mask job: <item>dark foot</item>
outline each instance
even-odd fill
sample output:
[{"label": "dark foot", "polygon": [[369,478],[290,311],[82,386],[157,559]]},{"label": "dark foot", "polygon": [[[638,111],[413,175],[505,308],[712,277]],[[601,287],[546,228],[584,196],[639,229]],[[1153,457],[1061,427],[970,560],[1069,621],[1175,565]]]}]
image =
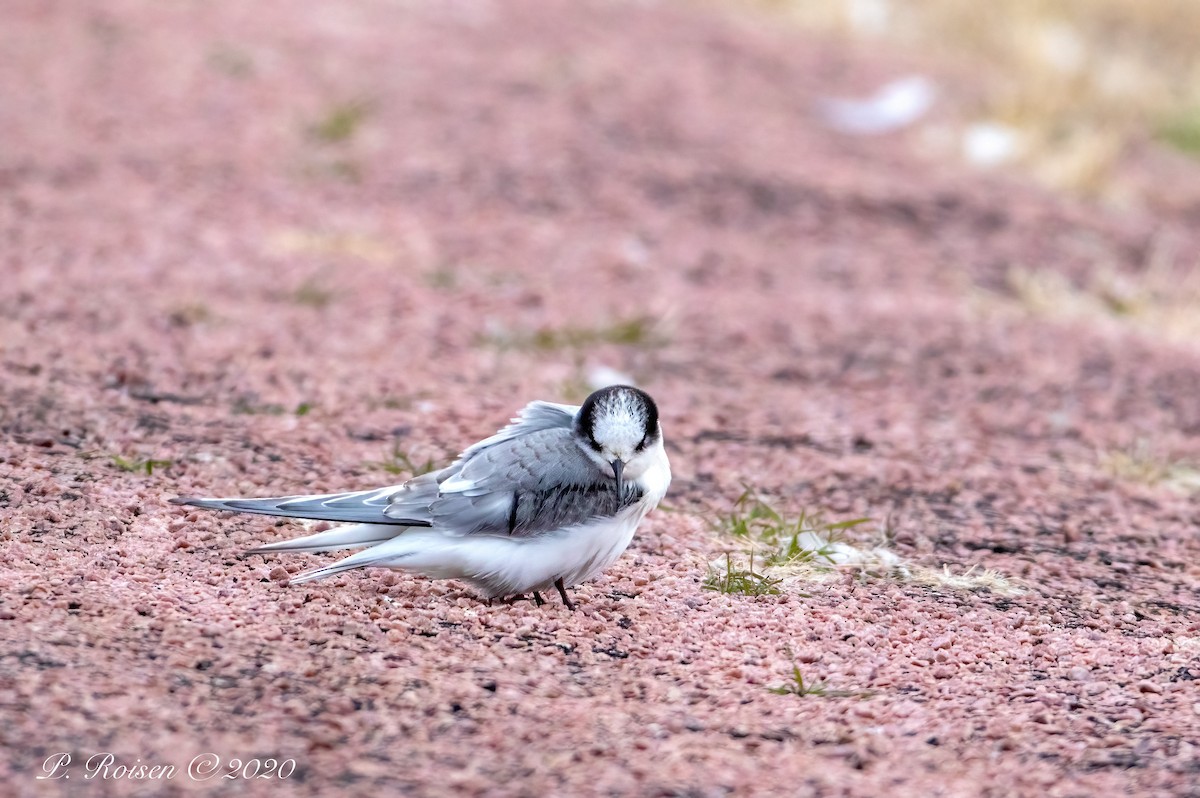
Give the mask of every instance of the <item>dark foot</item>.
[{"label": "dark foot", "polygon": [[575,606],[569,597],[566,591],[562,578],[559,578],[553,583],[560,595],[565,606],[571,611],[575,611]]},{"label": "dark foot", "polygon": [[543,598],[538,591],[532,591],[533,599],[537,607],[541,607],[545,603]]},{"label": "dark foot", "polygon": [[526,599],[525,598],[524,594],[518,594],[506,597],[502,597],[499,599],[503,604],[508,605],[513,605],[515,602]]}]

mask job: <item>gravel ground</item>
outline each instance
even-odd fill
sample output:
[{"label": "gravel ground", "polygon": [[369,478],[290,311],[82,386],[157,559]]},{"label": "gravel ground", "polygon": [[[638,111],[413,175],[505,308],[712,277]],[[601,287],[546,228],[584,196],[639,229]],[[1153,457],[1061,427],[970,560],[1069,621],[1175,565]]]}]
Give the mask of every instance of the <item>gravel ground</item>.
[{"label": "gravel ground", "polygon": [[[0,29],[0,777],[4,795],[851,795],[1200,795],[1200,514],[1193,479],[1200,456],[1200,351],[1174,328],[1169,295],[1136,313],[1093,289],[1102,279],[1140,285],[1200,252],[1200,205],[1181,202],[1157,214],[1101,209],[916,155],[917,134],[858,140],[823,129],[810,114],[816,97],[859,92],[914,66],[713,9],[645,3],[359,1],[313,8],[287,3],[15,2]],[[372,570],[289,588],[285,579],[319,556],[240,557],[252,544],[298,534],[293,525],[170,507],[176,494],[267,495],[376,486],[491,433],[528,399],[577,400],[597,366],[628,373],[658,399],[675,475],[672,491],[616,567],[575,592],[580,608],[482,605],[464,586]],[[862,548],[882,534],[899,565],[790,577],[770,596],[705,591],[709,564],[737,545],[713,527],[748,485],[785,510],[874,520],[847,533]],[[1039,307],[1011,279],[1017,268],[1059,278],[1057,299]],[[269,778],[224,779],[232,760],[290,761]],[[779,695],[796,667],[827,694]],[[137,763],[178,768],[117,775]],[[72,760],[39,781],[62,752]]]}]

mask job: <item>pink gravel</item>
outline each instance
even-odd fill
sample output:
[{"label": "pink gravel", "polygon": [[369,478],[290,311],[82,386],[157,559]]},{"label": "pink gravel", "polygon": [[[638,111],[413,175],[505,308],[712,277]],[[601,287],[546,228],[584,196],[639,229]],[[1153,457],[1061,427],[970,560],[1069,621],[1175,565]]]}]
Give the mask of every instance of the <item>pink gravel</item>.
[{"label": "pink gravel", "polygon": [[[114,0],[85,4],[15,0],[0,29],[0,636],[0,795],[1040,795],[1200,795],[1200,507],[1195,496],[1112,476],[1103,455],[1145,444],[1182,462],[1200,462],[1200,352],[1120,327],[1030,316],[1004,290],[1010,267],[1052,268],[1079,282],[1102,269],[1137,276],[1160,251],[1200,252],[1200,206],[1184,203],[1157,216],[1072,203],[1017,181],[917,159],[905,136],[857,141],[820,129],[808,113],[817,95],[855,93],[912,65],[691,4],[509,2],[296,4]],[[654,513],[617,566],[576,592],[580,608],[481,605],[463,586],[371,571],[289,588],[285,579],[315,557],[239,557],[249,545],[298,533],[268,520],[188,511],[165,503],[175,494],[273,494],[367,487],[398,479],[380,465],[397,445],[417,461],[445,459],[503,422],[528,398],[567,399],[596,364],[630,372],[659,402],[675,474],[668,510]],[[775,494],[783,506],[890,523],[893,551],[916,566],[993,569],[1024,587],[1018,596],[853,573],[756,598],[702,590],[707,563],[727,548],[706,520],[727,511],[746,483]],[[205,752],[230,760],[294,760],[288,779],[194,780],[182,770]],[[171,780],[86,778],[85,759],[106,751],[119,763],[179,767]],[[647,342],[588,341],[584,332],[643,317],[656,320]],[[795,664],[850,697],[776,695]],[[522,346],[539,332],[573,329],[575,346]],[[70,753],[69,779],[36,779],[59,752]]]}]

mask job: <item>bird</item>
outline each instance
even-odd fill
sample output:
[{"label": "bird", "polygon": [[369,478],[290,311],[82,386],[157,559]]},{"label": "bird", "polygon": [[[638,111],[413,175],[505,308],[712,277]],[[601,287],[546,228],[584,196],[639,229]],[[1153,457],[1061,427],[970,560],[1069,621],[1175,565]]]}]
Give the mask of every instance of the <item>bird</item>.
[{"label": "bird", "polygon": [[533,400],[497,433],[466,448],[449,466],[388,487],[339,493],[260,498],[173,498],[170,503],[208,509],[349,523],[315,534],[258,546],[246,554],[330,551],[363,548],[339,561],[295,575],[289,584],[303,583],[360,568],[379,567],[466,582],[487,600],[517,601],[530,592],[538,607],[545,603],[541,594],[554,587],[570,612],[576,607],[566,590],[592,578],[615,562],[629,545],[643,518],[662,501],[672,480],[657,405],[647,393],[630,385],[614,385],[592,392],[580,406]]}]

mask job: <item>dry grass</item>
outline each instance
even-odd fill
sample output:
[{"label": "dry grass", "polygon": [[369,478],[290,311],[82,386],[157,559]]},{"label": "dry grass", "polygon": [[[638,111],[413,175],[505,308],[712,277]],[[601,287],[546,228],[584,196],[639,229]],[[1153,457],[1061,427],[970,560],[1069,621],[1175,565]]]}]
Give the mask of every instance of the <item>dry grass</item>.
[{"label": "dry grass", "polygon": [[1023,163],[1048,184],[1092,194],[1110,194],[1115,165],[1130,145],[1149,134],[1185,152],[1200,153],[1200,4],[1192,0],[1014,0],[985,4],[970,0],[925,0],[913,4],[892,0],[748,0],[778,10],[810,28],[841,33],[855,39],[882,40],[890,46],[948,58],[965,65],[978,76],[979,98],[974,107],[961,109],[965,124],[991,122],[1017,131]]},{"label": "dry grass", "polygon": [[265,242],[267,253],[281,257],[350,258],[371,262],[389,262],[397,259],[398,249],[381,238],[362,233],[296,229],[282,229],[268,237]]},{"label": "dry grass", "polygon": [[1101,466],[1116,478],[1155,487],[1162,487],[1180,494],[1187,495],[1200,493],[1200,464],[1156,451],[1149,443],[1143,441],[1125,449],[1107,452],[1100,455]]},{"label": "dry grass", "polygon": [[1188,264],[1181,268],[1171,263],[1171,259],[1162,259],[1139,274],[1119,273],[1114,269],[1098,269],[1086,284],[1078,285],[1052,269],[1013,269],[1008,276],[1008,286],[1012,297],[1026,311],[1034,315],[1135,332],[1148,338],[1193,347],[1200,338],[1200,267],[1200,262]]},{"label": "dry grass", "polygon": [[942,587],[970,591],[985,591],[999,595],[1008,596],[1020,595],[1026,591],[1018,581],[992,569],[981,569],[973,565],[962,573],[955,574],[944,564],[940,569],[917,566],[912,566],[907,569],[907,581],[917,584],[933,587]]},{"label": "dry grass", "polygon": [[543,326],[532,330],[512,330],[505,328],[494,328],[479,338],[479,344],[505,350],[544,351],[579,351],[605,345],[613,345],[637,348],[659,348],[670,342],[669,323],[664,318],[641,315],[617,319],[595,326],[566,325],[558,327]]}]

